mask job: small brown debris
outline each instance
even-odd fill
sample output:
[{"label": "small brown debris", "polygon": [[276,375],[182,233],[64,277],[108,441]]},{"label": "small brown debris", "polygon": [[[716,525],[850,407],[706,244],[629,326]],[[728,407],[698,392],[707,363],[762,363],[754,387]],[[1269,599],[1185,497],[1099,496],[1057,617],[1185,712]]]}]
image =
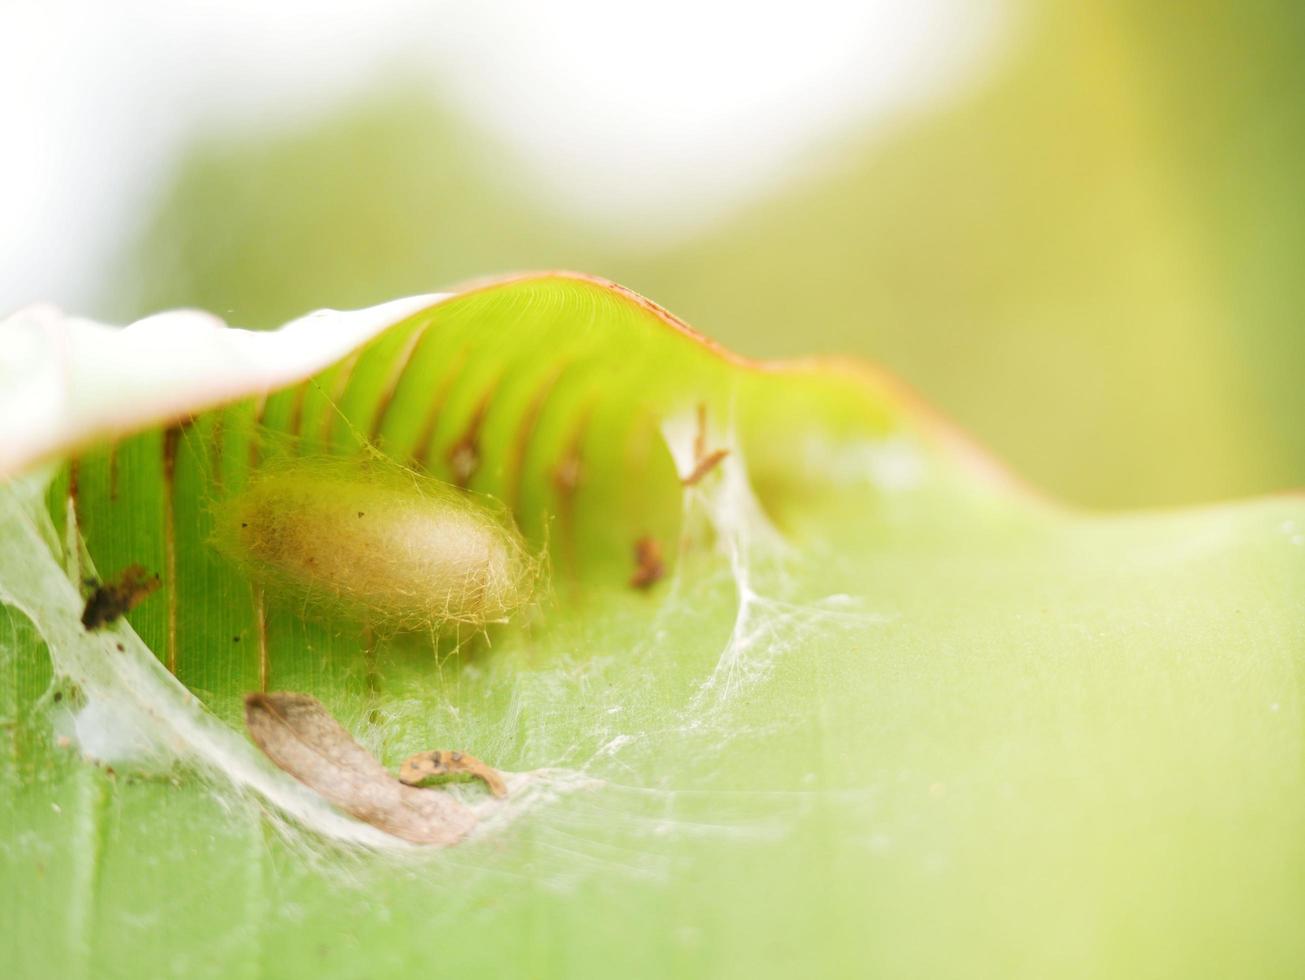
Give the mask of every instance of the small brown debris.
[{"label": "small brown debris", "polygon": [[695,485],[714,469],[729,454],[729,450],[724,449],[708,452],[707,447],[708,432],[707,417],[707,405],[701,402],[697,406],[695,435],[693,449],[694,468],[689,474],[681,478],[682,485],[689,486]]},{"label": "small brown debris", "polygon": [[698,483],[717,466],[730,453],[726,448],[712,452],[698,459],[693,470],[680,480],[684,486],[692,486]]},{"label": "small brown debris", "polygon": [[116,620],[128,612],[159,587],[160,579],[157,574],[151,575],[139,563],[127,567],[116,579],[97,585],[86,602],[81,621],[86,630],[95,630]]},{"label": "small brown debris", "polygon": [[428,779],[446,775],[467,774],[483,781],[496,798],[505,798],[508,792],[506,786],[498,772],[473,756],[460,751],[437,750],[413,755],[401,765],[398,780],[408,786],[417,786]]},{"label": "small brown debris", "polygon": [[695,434],[694,449],[694,461],[703,459],[707,453],[706,445],[707,435],[707,407],[705,402],[699,402],[697,406],[696,418],[697,422]]},{"label": "small brown debris", "polygon": [[664,577],[665,569],[660,542],[651,536],[643,536],[635,542],[634,553],[636,568],[630,580],[630,586],[639,589],[647,589]]},{"label": "small brown debris", "polygon": [[322,704],[309,695],[287,692],[248,694],[245,699],[247,728],[251,737],[272,762],[341,809],[391,835],[415,843],[446,845],[455,843],[475,825],[476,816],[452,796],[407,786],[397,780],[331,716]]}]

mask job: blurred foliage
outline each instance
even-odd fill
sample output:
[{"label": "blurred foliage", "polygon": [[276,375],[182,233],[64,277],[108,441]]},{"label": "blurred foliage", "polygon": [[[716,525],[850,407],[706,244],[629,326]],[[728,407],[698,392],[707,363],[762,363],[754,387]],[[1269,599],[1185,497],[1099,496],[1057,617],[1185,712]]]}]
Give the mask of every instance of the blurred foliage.
[{"label": "blurred foliage", "polygon": [[274,134],[212,137],[196,145],[120,276],[115,312],[122,317],[176,304],[204,305],[242,324],[266,326],[319,306],[355,306],[513,268],[574,267],[615,278],[647,293],[720,340],[755,356],[837,349],[873,357],[904,377],[1037,484],[1072,501],[1108,506],[1197,501],[1305,484],[1304,282],[1298,272],[1305,257],[1305,125],[1304,8],[1286,3],[1031,5],[1002,64],[950,103],[838,147],[840,167],[798,177],[769,200],[699,239],[659,253],[641,245],[637,229],[615,244],[536,199],[527,177],[491,138],[400,87],[340,113]]},{"label": "blurred foliage", "polygon": [[525,177],[509,166],[507,154],[488,137],[420,95],[421,86],[399,83],[333,115],[274,132],[224,133],[199,139],[162,199],[118,281],[113,313],[126,317],[184,304],[210,309],[243,326],[270,328],[314,308],[366,306],[399,296],[425,292],[499,269],[551,263],[583,266],[595,260],[595,249],[555,231],[558,219],[531,195]]}]

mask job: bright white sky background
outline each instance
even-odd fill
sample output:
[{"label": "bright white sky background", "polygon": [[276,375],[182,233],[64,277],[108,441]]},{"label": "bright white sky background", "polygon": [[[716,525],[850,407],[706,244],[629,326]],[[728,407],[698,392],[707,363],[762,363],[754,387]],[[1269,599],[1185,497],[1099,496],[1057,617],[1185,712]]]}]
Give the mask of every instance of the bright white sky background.
[{"label": "bright white sky background", "polygon": [[100,270],[169,175],[191,132],[224,127],[277,126],[306,112],[325,111],[398,69],[422,79],[513,147],[560,206],[583,209],[596,224],[616,232],[632,224],[663,241],[696,231],[769,188],[822,141],[852,126],[864,127],[951,92],[986,66],[1010,29],[998,0],[817,0],[782,4],[663,0],[640,4],[607,0],[376,0],[348,3],[341,0],[0,0],[0,315],[39,299],[79,312],[94,293]]}]

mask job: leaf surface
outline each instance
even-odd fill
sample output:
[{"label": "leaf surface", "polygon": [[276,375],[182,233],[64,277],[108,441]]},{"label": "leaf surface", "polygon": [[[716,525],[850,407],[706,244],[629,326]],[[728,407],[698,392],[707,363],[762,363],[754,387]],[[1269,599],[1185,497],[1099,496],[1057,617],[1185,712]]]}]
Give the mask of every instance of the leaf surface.
[{"label": "leaf surface", "polygon": [[[11,745],[4,762],[4,932],[17,962],[16,975],[286,976],[447,975],[1293,975],[1305,962],[1301,659],[1305,649],[1305,503],[1293,496],[1169,513],[1093,517],[1060,509],[1019,489],[887,379],[842,361],[758,366],[713,348],[645,299],[585,277],[545,274],[412,304],[317,364],[219,389],[194,381],[194,417],[134,418],[55,431],[39,455],[76,461],[11,479],[0,500],[2,703]],[[212,510],[273,452],[356,457],[366,450],[499,500],[551,562],[551,592],[529,615],[477,637],[372,634],[262,593],[210,546]],[[510,796],[486,810],[469,839],[443,850],[392,845],[268,765],[240,733],[245,694],[267,688],[309,692],[390,770],[433,745],[460,745],[505,771]],[[136,563],[162,575],[163,587],[119,622],[87,635],[73,565],[111,573]],[[657,541],[666,577],[635,589],[636,544]],[[439,790],[472,808],[487,800],[478,785]],[[688,486],[705,453],[729,451]]]}]

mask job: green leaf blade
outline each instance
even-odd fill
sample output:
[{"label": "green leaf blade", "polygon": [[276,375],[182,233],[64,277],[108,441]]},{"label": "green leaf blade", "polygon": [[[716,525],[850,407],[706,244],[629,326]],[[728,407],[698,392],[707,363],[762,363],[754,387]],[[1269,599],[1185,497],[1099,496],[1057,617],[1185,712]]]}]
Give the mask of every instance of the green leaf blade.
[{"label": "green leaf blade", "polygon": [[[833,365],[762,368],[709,350],[644,301],[585,279],[541,276],[483,288],[410,315],[311,379],[268,397],[257,429],[258,397],[197,418],[177,436],[172,488],[177,675],[218,717],[237,725],[239,698],[259,682],[258,637],[250,583],[209,549],[208,501],[239,486],[263,446],[297,437],[303,451],[357,452],[360,438],[448,479],[457,445],[474,432],[473,489],[508,501],[528,534],[553,552],[553,592],[532,621],[494,632],[490,647],[447,658],[424,637],[377,638],[268,602],[270,685],[313,694],[391,768],[412,752],[456,743],[523,780],[507,815],[451,850],[378,852],[302,834],[249,795],[183,767],[167,778],[105,775],[46,737],[12,778],[4,868],[10,936],[39,909],[60,935],[47,950],[22,943],[26,965],[94,974],[351,976],[417,972],[564,975],[1290,975],[1305,959],[1295,922],[1305,902],[1300,664],[1305,641],[1305,501],[1290,497],[1175,513],[1095,517],[1063,511],[977,473],[948,432],[875,376]],[[167,567],[164,434],[157,427],[79,456],[80,527],[101,571],[144,559]],[[20,622],[4,653],[23,660],[14,731],[27,741],[51,730],[50,705],[34,705],[39,644]],[[698,404],[732,453],[701,486],[683,491],[671,453],[690,449]],[[649,532],[665,541],[671,574],[646,594],[628,587],[634,538]],[[130,614],[131,627],[166,658],[169,602],[159,594]],[[49,878],[30,885],[34,854],[61,855]],[[21,556],[4,555],[0,588],[21,574]],[[572,452],[584,464],[574,484],[557,476]]]}]

